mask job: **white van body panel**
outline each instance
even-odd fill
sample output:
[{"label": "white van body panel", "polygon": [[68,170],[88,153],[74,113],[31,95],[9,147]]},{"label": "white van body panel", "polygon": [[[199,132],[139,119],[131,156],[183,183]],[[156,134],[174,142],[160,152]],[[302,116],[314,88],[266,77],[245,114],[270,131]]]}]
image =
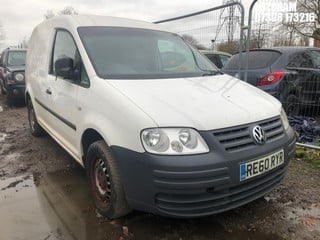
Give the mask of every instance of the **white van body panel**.
[{"label": "white van body panel", "polygon": [[[34,30],[29,44],[28,59],[26,66],[26,90],[31,97],[39,124],[62,146],[78,161],[82,164],[82,160],[81,137],[86,129],[93,129],[100,133],[109,145],[117,145],[125,144],[128,148],[140,152],[144,151],[140,139],[140,131],[145,127],[156,127],[156,124],[129,100],[123,97],[122,93],[115,89],[105,81],[97,78],[94,70],[87,55],[77,32],[77,26],[84,26],[104,25],[117,26],[126,26],[130,25],[142,28],[154,28],[153,24],[126,19],[122,19],[110,17],[92,16],[61,16],[61,17],[50,19],[37,26]],[[78,86],[49,74],[50,57],[53,50],[53,45],[56,29],[63,29],[68,31],[72,36],[76,44],[85,67],[86,71],[91,83],[90,90]],[[68,127],[45,108],[59,113],[63,112],[67,120],[75,124],[76,131]],[[134,114],[139,115],[140,121],[129,123],[126,119],[133,119]],[[50,96],[45,92],[49,89],[52,93]],[[115,113],[110,118],[110,112]],[[63,108],[68,105],[68,109]],[[124,110],[119,112],[119,108]],[[115,101],[118,97],[119,101]],[[90,102],[86,101],[90,98]],[[51,106],[47,106],[48,102]],[[32,78],[32,85],[30,81]]]},{"label": "white van body panel", "polygon": [[[81,136],[88,129],[96,130],[102,136],[109,146],[120,146],[138,152],[145,152],[141,143],[140,134],[143,129],[161,126],[191,127],[200,130],[210,130],[243,124],[279,115],[281,106],[278,101],[264,93],[242,82],[227,75],[211,76],[199,78],[148,80],[106,80],[99,78],[96,74],[76,29],[80,26],[109,26],[141,28],[165,31],[160,26],[140,21],[128,19],[97,16],[60,16],[46,21],[36,27],[30,40],[26,69],[26,90],[30,96],[40,125],[66,149],[75,159],[81,163],[83,154],[81,143]],[[49,74],[50,59],[56,29],[64,29],[71,34],[78,49],[90,81],[90,88],[84,88]],[[66,120],[72,123],[76,129],[72,129],[56,118],[48,109],[65,115]],[[51,96],[45,93],[48,89],[52,92]],[[259,104],[263,104],[264,108],[258,108]],[[218,103],[214,105],[207,105],[213,102]],[[247,94],[243,95],[244,90]]]},{"label": "white van body panel", "polygon": [[[147,128],[157,127],[156,123],[138,107],[110,84],[107,81],[97,78],[92,79],[92,84],[89,91],[85,91],[85,89],[79,89],[78,107],[82,108],[78,110],[81,115],[77,121],[79,122],[77,132],[82,135],[83,132],[88,129],[93,129],[100,133],[108,144],[110,146],[114,145],[119,146],[125,146],[137,152],[144,152],[144,149],[141,144],[140,135],[142,129]],[[79,150],[81,145],[81,144],[80,140],[78,144]],[[90,98],[90,102],[86,101]],[[78,139],[82,139],[80,135]]]},{"label": "white van body panel", "polygon": [[[74,15],[54,17],[38,25],[34,30],[30,39],[25,70],[26,94],[32,135],[39,136],[40,126],[50,135],[77,161],[87,169],[90,185],[97,208],[108,217],[121,216],[131,209],[135,209],[172,217],[200,217],[222,212],[235,208],[261,197],[269,192],[280,183],[294,154],[295,135],[278,100],[250,85],[218,71],[199,54],[197,62],[198,52],[176,35],[168,32],[159,25],[128,19],[111,17]],[[132,35],[132,40],[136,45],[127,44]],[[140,65],[142,70],[135,70],[135,64]],[[95,39],[100,34],[108,37]],[[118,214],[109,211],[119,209]],[[96,26],[103,28],[89,29]],[[118,27],[113,29],[103,27]]]}]

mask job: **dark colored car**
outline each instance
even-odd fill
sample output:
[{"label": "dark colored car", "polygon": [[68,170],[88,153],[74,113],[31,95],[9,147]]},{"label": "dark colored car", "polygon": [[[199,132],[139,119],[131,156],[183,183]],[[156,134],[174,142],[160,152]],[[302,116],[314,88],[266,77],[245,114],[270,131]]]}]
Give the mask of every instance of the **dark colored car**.
[{"label": "dark colored car", "polygon": [[[320,104],[320,49],[307,47],[279,47],[281,48],[259,49],[250,50],[249,55],[249,60],[248,75],[247,82],[269,93],[280,100],[288,115],[296,115],[300,113],[301,108],[319,106]],[[244,78],[244,63],[239,70],[240,59],[239,54],[235,54],[222,69],[223,72],[243,80]],[[245,59],[245,54],[242,54],[243,62]]]},{"label": "dark colored car", "polygon": [[7,100],[9,105],[13,104],[20,100],[24,100],[25,82],[25,69],[26,49],[6,49],[1,53],[0,64],[0,92],[3,92],[7,94]]},{"label": "dark colored car", "polygon": [[220,69],[222,68],[231,57],[232,55],[228,53],[216,51],[204,50],[199,51],[203,54],[213,63]]}]

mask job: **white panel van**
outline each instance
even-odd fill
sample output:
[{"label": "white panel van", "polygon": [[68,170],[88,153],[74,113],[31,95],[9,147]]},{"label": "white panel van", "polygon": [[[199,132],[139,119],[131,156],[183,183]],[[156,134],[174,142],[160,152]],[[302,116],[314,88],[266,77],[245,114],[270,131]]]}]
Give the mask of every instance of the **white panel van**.
[{"label": "white panel van", "polygon": [[120,217],[135,209],[172,217],[187,218],[204,216],[232,209],[264,196],[280,183],[284,176],[294,152],[295,137],[280,103],[275,98],[256,88],[221,72],[192,46],[187,43],[178,35],[151,23],[121,18],[97,16],[85,16],[57,16],[40,24],[33,31],[27,55],[26,74],[26,98],[32,135],[39,136],[46,132],[51,136],[78,162],[86,168],[91,191],[97,208],[101,213],[110,218]]}]

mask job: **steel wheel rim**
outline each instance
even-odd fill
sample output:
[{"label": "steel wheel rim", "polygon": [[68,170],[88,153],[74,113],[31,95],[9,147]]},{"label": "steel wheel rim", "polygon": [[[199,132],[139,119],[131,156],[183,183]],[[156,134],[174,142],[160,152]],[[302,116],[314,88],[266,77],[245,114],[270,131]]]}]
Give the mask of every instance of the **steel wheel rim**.
[{"label": "steel wheel rim", "polygon": [[94,169],[94,175],[93,182],[94,180],[94,185],[97,191],[97,196],[100,203],[104,205],[109,206],[111,197],[111,186],[110,177],[106,167],[105,162],[101,159],[100,158],[95,161]]}]

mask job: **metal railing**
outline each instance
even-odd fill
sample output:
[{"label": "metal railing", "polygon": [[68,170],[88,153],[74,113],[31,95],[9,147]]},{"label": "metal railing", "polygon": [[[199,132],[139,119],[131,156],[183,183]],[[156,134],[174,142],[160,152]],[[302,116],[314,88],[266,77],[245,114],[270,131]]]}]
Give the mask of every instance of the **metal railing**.
[{"label": "metal railing", "polygon": [[[164,25],[172,31],[185,37],[189,35],[196,47],[201,48],[226,51],[230,53],[239,52],[239,74],[242,70],[242,79],[246,82],[248,78],[249,56],[249,52],[252,38],[257,36],[252,35],[252,30],[256,30],[258,24],[253,21],[253,15],[255,10],[255,6],[258,0],[254,0],[251,4],[249,9],[247,25],[245,27],[245,13],[244,6],[239,2],[228,0],[223,5],[184,15],[170,18],[154,22],[155,23]],[[320,122],[320,70],[311,77],[307,75],[308,71],[296,69],[301,78],[310,79],[305,85],[298,81],[295,82],[297,91],[292,92],[290,96],[285,98],[278,97],[286,109],[291,120],[291,124],[296,128],[300,126],[294,126],[294,122],[296,123],[300,121],[304,124],[311,122],[311,128],[305,131],[313,131],[312,127],[316,125],[317,121]],[[306,138],[299,138],[304,146],[315,146],[320,141],[320,137],[318,133],[312,133],[314,138],[312,142],[305,141],[300,139],[308,139],[308,135]],[[275,42],[279,42],[281,47],[281,42],[274,39]],[[306,76],[300,75],[304,72]],[[270,41],[266,42],[270,45]],[[230,48],[222,48],[228,46]],[[268,29],[272,32],[274,30]]]},{"label": "metal railing", "polygon": [[179,34],[183,37],[187,36],[191,36],[192,40],[198,44],[196,47],[205,49],[225,51],[230,52],[228,53],[240,52],[240,62],[242,62],[242,53],[244,49],[244,31],[246,28],[244,27],[245,13],[244,7],[241,2],[237,2],[229,0],[226,4],[180,16],[157,21],[153,22],[157,24],[165,24],[170,30]]}]

